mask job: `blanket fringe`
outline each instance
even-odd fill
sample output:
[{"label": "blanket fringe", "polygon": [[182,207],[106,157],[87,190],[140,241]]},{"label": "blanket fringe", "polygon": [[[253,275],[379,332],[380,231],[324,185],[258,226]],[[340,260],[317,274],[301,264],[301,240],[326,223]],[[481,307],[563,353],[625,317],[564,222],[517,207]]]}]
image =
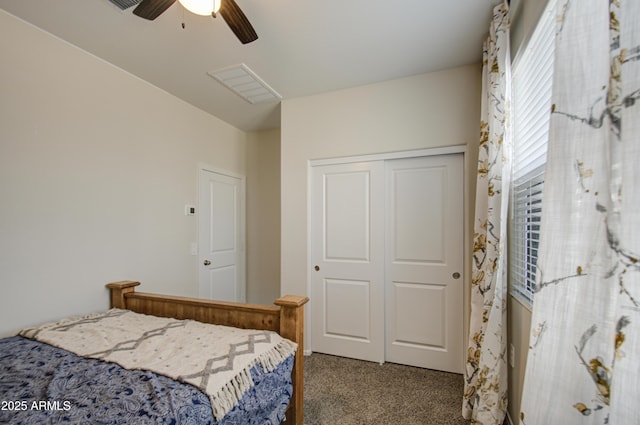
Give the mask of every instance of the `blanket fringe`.
[{"label": "blanket fringe", "polygon": [[216,394],[210,397],[211,406],[216,420],[220,420],[234,407],[238,404],[241,396],[253,386],[253,382],[250,373],[250,369],[245,369],[239,373],[230,381]]},{"label": "blanket fringe", "polygon": [[242,397],[254,384],[250,371],[257,363],[266,372],[271,372],[276,369],[278,365],[295,352],[297,348],[297,344],[285,339],[268,351],[264,353],[252,364],[241,371],[216,394],[210,396],[210,400],[215,418],[218,420],[222,419],[225,415],[237,405]]}]

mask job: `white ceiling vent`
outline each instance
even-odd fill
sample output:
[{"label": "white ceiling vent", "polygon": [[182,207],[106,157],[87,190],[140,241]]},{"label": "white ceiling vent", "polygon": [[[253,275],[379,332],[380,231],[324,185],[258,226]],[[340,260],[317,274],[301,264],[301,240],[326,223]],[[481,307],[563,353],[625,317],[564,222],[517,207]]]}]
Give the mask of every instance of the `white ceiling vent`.
[{"label": "white ceiling vent", "polygon": [[128,8],[138,4],[142,0],[110,0],[113,4],[117,6],[122,10],[124,10]]},{"label": "white ceiling vent", "polygon": [[239,64],[221,70],[208,72],[207,74],[217,80],[251,104],[267,102],[278,102],[282,99],[281,95],[273,89],[244,64]]}]

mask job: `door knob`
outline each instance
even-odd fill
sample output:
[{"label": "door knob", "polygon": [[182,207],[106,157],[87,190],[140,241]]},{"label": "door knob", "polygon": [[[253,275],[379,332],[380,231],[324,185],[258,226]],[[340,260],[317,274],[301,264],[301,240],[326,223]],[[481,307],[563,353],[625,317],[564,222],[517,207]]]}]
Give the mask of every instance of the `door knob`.
[{"label": "door knob", "polygon": [[461,273],[456,272],[452,274],[452,277],[455,279],[459,279],[461,275],[459,274]]},{"label": "door knob", "polygon": [[317,264],[314,268],[315,271],[319,271],[320,269],[320,268]]},{"label": "door knob", "polygon": [[206,266],[208,266],[212,263],[208,260],[204,260],[203,264]]}]

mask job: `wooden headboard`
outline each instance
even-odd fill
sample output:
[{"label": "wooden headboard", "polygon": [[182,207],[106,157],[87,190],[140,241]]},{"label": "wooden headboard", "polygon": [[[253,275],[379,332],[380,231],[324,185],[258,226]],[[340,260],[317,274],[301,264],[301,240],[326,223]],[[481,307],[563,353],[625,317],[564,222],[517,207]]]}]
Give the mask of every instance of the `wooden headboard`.
[{"label": "wooden headboard", "polygon": [[125,309],[144,314],[181,319],[190,319],[206,323],[250,329],[271,330],[298,344],[292,373],[293,395],[287,412],[285,424],[303,425],[304,417],[304,305],[309,301],[308,297],[288,295],[275,300],[274,306],[214,301],[193,298],[170,296],[149,293],[135,292],[135,288],[141,284],[136,281],[120,281],[106,284],[111,292],[111,307]]}]

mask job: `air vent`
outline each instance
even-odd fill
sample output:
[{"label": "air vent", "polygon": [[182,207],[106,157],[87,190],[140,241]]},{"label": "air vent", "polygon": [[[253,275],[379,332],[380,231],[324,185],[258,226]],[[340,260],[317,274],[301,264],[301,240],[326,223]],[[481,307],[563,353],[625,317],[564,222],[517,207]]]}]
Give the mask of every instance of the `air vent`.
[{"label": "air vent", "polygon": [[122,10],[124,10],[130,7],[137,5],[142,0],[108,0],[112,3],[118,7]]},{"label": "air vent", "polygon": [[259,77],[248,67],[244,64],[241,64],[216,71],[210,71],[207,74],[218,81],[251,104],[270,102],[279,102],[282,97]]}]

